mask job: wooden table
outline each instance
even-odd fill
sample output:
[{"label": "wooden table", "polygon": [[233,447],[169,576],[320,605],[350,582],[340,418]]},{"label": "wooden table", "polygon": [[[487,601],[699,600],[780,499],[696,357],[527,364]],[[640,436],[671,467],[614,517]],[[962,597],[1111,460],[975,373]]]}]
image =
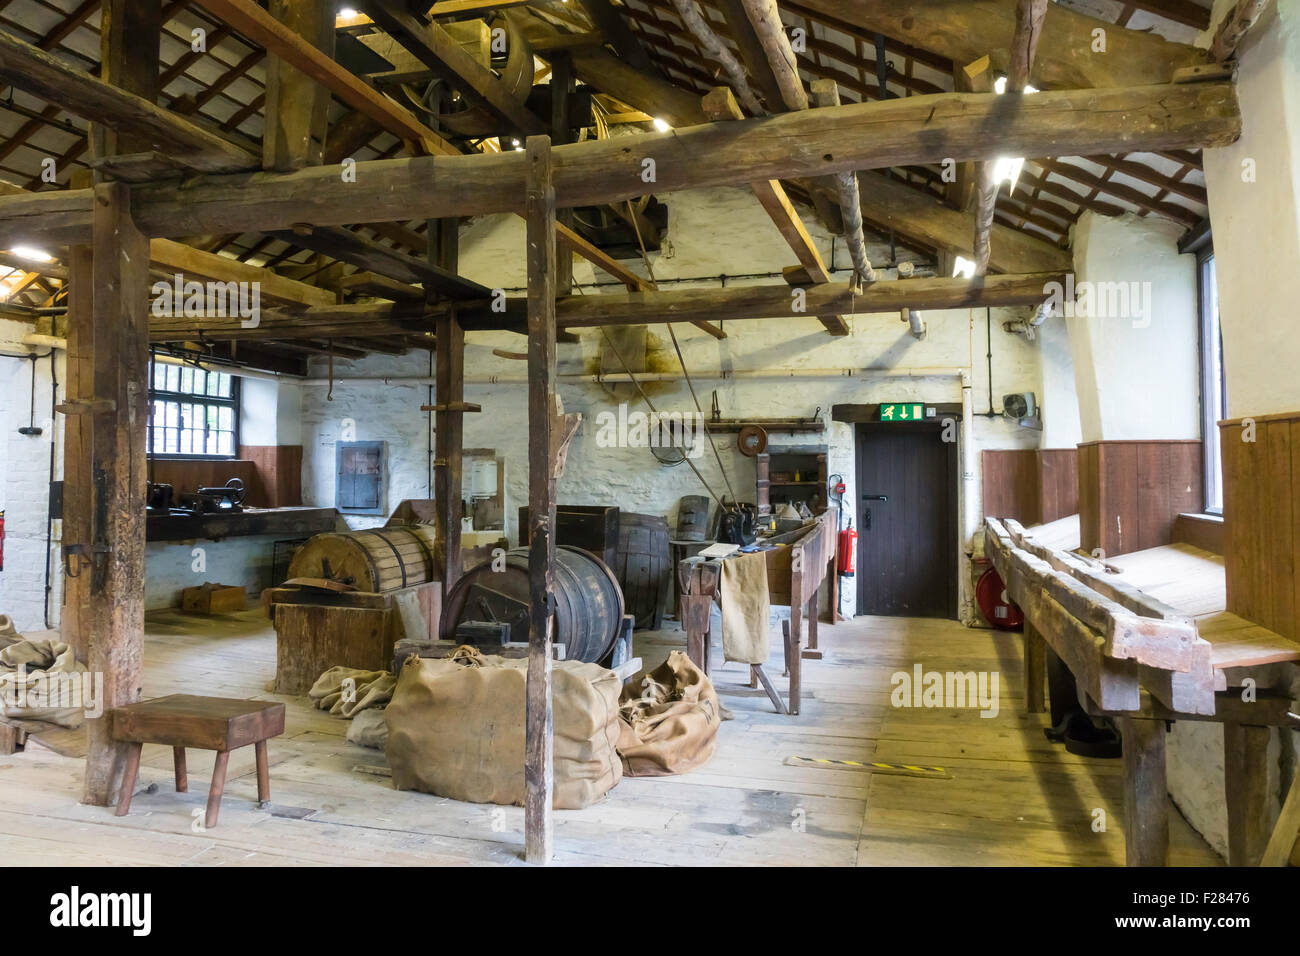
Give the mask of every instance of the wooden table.
[{"label": "wooden table", "polygon": [[[838,517],[837,509],[830,508],[788,541],[788,546],[766,551],[769,599],[770,605],[790,607],[790,617],[785,635],[785,659],[789,680],[789,704],[784,702],[759,664],[751,665],[751,687],[763,687],[779,713],[796,715],[801,711],[802,659],[821,659],[822,653],[818,647],[818,594],[823,582],[834,579],[830,562],[834,559]],[[710,609],[716,599],[720,580],[719,559],[703,561],[688,558],[678,564],[679,620],[687,635],[687,652],[691,660],[707,674],[709,670]],[[809,643],[804,647],[804,624],[806,618]],[[833,622],[836,597],[832,591],[831,612]]]},{"label": "wooden table", "polygon": [[255,748],[259,804],[265,804],[270,798],[266,740],[283,733],[285,728],[285,704],[276,702],[183,695],[171,695],[111,710],[113,739],[131,743],[120,791],[116,815],[123,816],[129,811],[144,742],[173,746],[176,792],[187,792],[186,747],[213,750],[216,754],[205,815],[205,828],[216,826],[230,751],[252,744]]}]

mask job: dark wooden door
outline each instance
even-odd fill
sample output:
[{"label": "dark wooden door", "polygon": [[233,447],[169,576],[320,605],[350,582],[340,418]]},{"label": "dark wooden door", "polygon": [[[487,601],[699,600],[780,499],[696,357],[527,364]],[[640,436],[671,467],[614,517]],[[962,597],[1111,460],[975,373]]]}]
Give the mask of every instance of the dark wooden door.
[{"label": "dark wooden door", "polygon": [[943,440],[944,429],[941,423],[862,423],[857,425],[857,499],[854,526],[858,531],[857,576],[859,614],[955,618],[957,614],[957,442]]}]

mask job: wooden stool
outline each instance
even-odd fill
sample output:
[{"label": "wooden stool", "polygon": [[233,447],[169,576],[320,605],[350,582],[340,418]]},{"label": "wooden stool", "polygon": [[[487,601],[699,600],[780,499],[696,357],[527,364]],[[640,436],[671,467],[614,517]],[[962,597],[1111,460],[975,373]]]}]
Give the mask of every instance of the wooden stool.
[{"label": "wooden stool", "polygon": [[173,746],[176,792],[187,792],[185,747],[217,751],[205,815],[205,828],[216,826],[230,751],[251,744],[255,745],[259,804],[269,800],[269,771],[265,740],[283,733],[285,726],[285,704],[276,702],[219,698],[188,695],[172,695],[111,710],[113,739],[131,743],[118,800],[116,815],[123,816],[129,811],[144,742]]}]

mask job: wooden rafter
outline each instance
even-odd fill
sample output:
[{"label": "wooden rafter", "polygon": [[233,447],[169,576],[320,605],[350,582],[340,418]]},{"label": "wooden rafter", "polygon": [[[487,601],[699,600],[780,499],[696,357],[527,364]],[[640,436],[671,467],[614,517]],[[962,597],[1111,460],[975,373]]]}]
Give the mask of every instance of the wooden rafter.
[{"label": "wooden rafter", "polygon": [[0,31],[0,80],[47,100],[86,119],[148,142],[190,168],[206,172],[225,172],[250,168],[257,163],[246,150],[159,107],[146,98],[104,82],[50,54]]},{"label": "wooden rafter", "polygon": [[[778,179],[763,179],[750,182],[750,188],[795,255],[809,281],[816,284],[830,282],[830,274],[803,222]],[[728,121],[742,119],[743,115],[730,90],[724,87],[717,87],[704,98],[704,111],[711,119]],[[849,334],[850,330],[843,316],[836,315],[820,318],[829,334],[840,336]]]},{"label": "wooden rafter", "polygon": [[458,155],[458,151],[399,105],[380,94],[249,0],[194,0],[197,4],[229,23],[246,37],[322,84],[341,100],[353,108],[369,115],[385,129],[407,142],[416,150],[433,155]]},{"label": "wooden rafter", "polygon": [[407,10],[399,0],[359,0],[374,21],[434,74],[460,92],[471,105],[487,109],[505,125],[508,130],[519,135],[530,135],[545,131],[546,125],[523,105],[512,97],[498,77],[463,50],[452,36],[435,22],[423,23]]}]

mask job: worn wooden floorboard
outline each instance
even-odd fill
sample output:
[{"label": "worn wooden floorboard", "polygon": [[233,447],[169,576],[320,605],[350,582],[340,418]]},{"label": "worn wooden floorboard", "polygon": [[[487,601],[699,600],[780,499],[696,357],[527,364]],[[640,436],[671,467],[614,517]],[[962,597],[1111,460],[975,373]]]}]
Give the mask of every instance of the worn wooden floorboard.
[{"label": "worn wooden floorboard", "polygon": [[[716,645],[713,679],[732,718],[722,724],[713,760],[693,773],[672,777],[624,779],[604,801],[587,809],[555,814],[556,863],[575,865],[661,865],[1122,864],[1123,855],[1120,763],[1074,757],[1042,737],[1046,717],[1024,715],[1019,637],[930,620],[862,618],[819,630],[825,660],[804,662],[804,708],[797,718],[778,717],[764,692],[748,688],[748,666],[724,662]],[[272,801],[258,810],[252,749],[232,753],[219,826],[206,832],[200,828],[213,754],[189,752],[190,792],[174,793],[170,747],[146,746],[130,815],[79,805],[82,762],[46,750],[36,740],[25,753],[0,758],[0,845],[7,862],[191,865],[523,864],[523,809],[471,804],[391,788],[390,778],[364,769],[386,767],[384,754],[346,743],[347,722],[313,709],[306,698],[279,697],[266,690],[275,666],[275,635],[258,609],[222,618],[200,618],[169,611],[150,615],[145,646],[145,695],[184,693],[285,700],[287,732],[270,743]],[[1000,712],[990,719],[972,709],[893,708],[891,676],[920,662],[925,671],[998,671]],[[938,780],[784,764],[787,756],[944,765],[950,778]],[[1173,861],[1216,864],[1218,859],[1173,810]],[[680,631],[638,633],[637,652],[651,668],[684,643]],[[775,638],[767,672],[784,693],[779,640]],[[1108,816],[1106,833],[1092,831],[1093,811],[1099,808]]]}]

